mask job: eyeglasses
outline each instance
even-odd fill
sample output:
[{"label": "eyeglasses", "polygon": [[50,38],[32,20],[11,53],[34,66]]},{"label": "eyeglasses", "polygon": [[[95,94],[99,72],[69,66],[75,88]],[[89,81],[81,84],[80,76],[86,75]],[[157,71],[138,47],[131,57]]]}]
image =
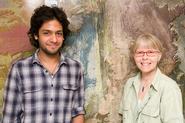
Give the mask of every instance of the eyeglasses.
[{"label": "eyeglasses", "polygon": [[151,50],[147,50],[149,51],[136,51],[135,54],[136,57],[143,57],[146,53],[147,56],[152,57],[157,56],[155,55],[161,51]]}]

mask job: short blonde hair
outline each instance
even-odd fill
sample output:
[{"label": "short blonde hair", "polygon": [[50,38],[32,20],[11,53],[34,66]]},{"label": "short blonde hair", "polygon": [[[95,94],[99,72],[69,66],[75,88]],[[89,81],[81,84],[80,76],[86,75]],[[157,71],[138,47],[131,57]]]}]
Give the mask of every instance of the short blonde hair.
[{"label": "short blonde hair", "polygon": [[160,40],[155,36],[152,34],[148,33],[144,33],[144,34],[139,35],[137,39],[133,42],[132,43],[130,48],[131,52],[131,55],[133,55],[136,51],[141,41],[142,42],[143,41],[147,44],[149,45],[147,46],[150,46],[155,49],[161,51],[159,52],[163,53],[163,49],[164,49],[162,44]]}]

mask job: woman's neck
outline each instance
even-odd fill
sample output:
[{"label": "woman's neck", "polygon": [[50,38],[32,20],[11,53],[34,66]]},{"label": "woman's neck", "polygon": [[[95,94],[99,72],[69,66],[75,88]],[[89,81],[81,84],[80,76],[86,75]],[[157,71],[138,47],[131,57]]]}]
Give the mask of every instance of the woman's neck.
[{"label": "woman's neck", "polygon": [[144,83],[148,83],[152,82],[156,73],[157,69],[156,67],[156,69],[152,71],[147,73],[143,73],[142,71],[141,76],[141,82]]}]

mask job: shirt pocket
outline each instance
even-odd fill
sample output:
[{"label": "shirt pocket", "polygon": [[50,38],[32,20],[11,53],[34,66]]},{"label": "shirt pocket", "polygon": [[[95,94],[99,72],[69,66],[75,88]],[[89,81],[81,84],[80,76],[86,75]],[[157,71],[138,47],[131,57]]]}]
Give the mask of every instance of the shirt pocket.
[{"label": "shirt pocket", "polygon": [[42,90],[42,88],[36,88],[34,89],[25,89],[23,93],[25,94],[37,92]]},{"label": "shirt pocket", "polygon": [[75,84],[65,84],[61,85],[62,87],[61,92],[60,90],[59,96],[61,99],[62,100],[66,100],[64,101],[63,101],[66,108],[67,107],[71,107],[72,104],[74,100],[75,96],[78,92],[77,92],[79,87],[80,86],[78,86]]},{"label": "shirt pocket", "polygon": [[[41,88],[35,88],[33,89],[27,89],[23,91],[24,97],[26,99],[30,99],[30,100],[37,97],[41,96],[41,95],[43,91],[43,89]],[[43,95],[42,94],[42,96],[43,96]]]},{"label": "shirt pocket", "polygon": [[28,88],[23,91],[23,95],[24,107],[26,111],[29,111],[41,109],[43,105],[41,104],[43,104],[43,100],[47,100],[47,97],[46,92],[45,94],[42,88]]},{"label": "shirt pocket", "polygon": [[158,102],[157,104],[157,100],[155,104],[151,103],[151,104],[145,106],[142,112],[142,114],[143,114],[150,117],[158,117],[160,112],[159,108],[160,106]]},{"label": "shirt pocket", "polygon": [[41,92],[43,92],[43,88],[42,81],[37,81],[39,82],[28,80],[24,80],[25,82],[23,84],[23,93],[24,99],[30,100],[33,99],[38,98],[36,97],[40,96]]},{"label": "shirt pocket", "polygon": [[155,104],[153,105],[149,105],[145,107],[141,113],[142,117],[141,115],[142,119],[142,121],[145,121],[142,123],[161,123],[160,116],[160,112],[159,105]]},{"label": "shirt pocket", "polygon": [[69,91],[75,91],[80,87],[78,85],[74,84],[63,84],[62,87],[64,90]]}]

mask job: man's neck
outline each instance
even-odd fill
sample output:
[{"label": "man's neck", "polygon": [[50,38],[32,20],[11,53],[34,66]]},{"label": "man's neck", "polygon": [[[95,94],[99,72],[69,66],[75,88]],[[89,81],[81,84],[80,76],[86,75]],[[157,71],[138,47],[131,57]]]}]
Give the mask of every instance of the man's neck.
[{"label": "man's neck", "polygon": [[39,50],[38,54],[39,60],[44,61],[51,63],[55,63],[56,61],[59,62],[60,57],[60,53],[59,52],[55,54],[52,55],[44,53],[43,51]]},{"label": "man's neck", "polygon": [[38,53],[38,57],[41,64],[52,74],[54,74],[56,71],[56,69],[59,63],[60,59],[60,54],[59,53],[55,55],[48,55],[39,51]]}]

